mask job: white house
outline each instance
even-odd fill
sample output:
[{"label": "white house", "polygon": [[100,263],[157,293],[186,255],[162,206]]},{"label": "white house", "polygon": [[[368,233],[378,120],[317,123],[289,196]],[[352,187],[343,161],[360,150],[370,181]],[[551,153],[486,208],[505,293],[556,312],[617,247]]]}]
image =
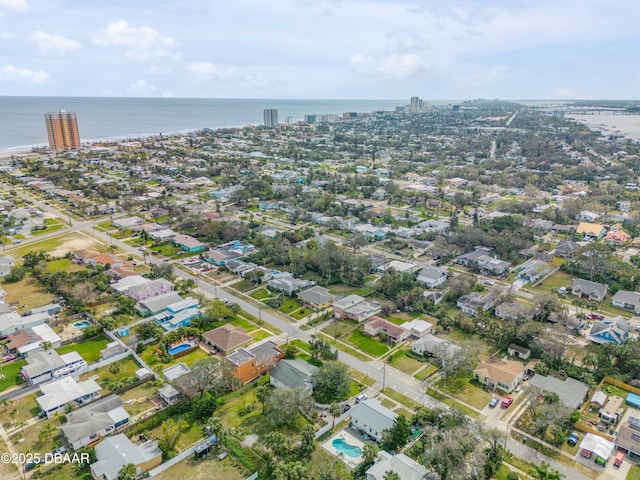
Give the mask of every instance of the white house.
[{"label": "white house", "polygon": [[417,278],[417,280],[425,284],[429,288],[434,288],[438,286],[443,284],[447,279],[449,275],[447,271],[443,269],[432,267],[426,267],[422,269]]},{"label": "white house", "polygon": [[376,399],[367,399],[359,403],[351,409],[352,426],[379,442],[382,441],[382,434],[384,430],[392,428],[394,424],[397,414],[385,407]]}]

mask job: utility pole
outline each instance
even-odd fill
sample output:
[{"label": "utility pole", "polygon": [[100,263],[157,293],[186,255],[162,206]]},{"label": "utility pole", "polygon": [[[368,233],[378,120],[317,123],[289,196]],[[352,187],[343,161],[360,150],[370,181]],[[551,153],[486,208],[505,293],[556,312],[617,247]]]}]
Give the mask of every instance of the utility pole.
[{"label": "utility pole", "polygon": [[382,390],[384,393],[386,382],[386,363],[383,363],[383,386]]}]

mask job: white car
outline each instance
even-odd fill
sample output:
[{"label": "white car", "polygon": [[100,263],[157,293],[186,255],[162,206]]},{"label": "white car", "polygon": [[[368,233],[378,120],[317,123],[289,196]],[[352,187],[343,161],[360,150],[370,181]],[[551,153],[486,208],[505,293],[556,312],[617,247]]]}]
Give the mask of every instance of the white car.
[{"label": "white car", "polygon": [[367,394],[360,394],[356,396],[355,401],[357,403],[358,403],[367,399],[368,398]]}]

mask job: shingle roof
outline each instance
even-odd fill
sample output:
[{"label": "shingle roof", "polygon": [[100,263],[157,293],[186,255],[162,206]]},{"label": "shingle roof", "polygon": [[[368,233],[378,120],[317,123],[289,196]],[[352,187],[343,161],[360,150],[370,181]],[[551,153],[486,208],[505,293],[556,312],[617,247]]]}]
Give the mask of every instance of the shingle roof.
[{"label": "shingle roof", "polygon": [[352,419],[357,420],[375,431],[380,432],[393,426],[393,424],[397,416],[397,414],[385,407],[376,399],[369,399],[359,402],[355,407],[351,409],[351,415]]},{"label": "shingle roof", "polygon": [[241,328],[230,325],[224,325],[204,333],[202,335],[217,347],[225,351],[229,350],[242,344],[252,339],[253,338]]}]

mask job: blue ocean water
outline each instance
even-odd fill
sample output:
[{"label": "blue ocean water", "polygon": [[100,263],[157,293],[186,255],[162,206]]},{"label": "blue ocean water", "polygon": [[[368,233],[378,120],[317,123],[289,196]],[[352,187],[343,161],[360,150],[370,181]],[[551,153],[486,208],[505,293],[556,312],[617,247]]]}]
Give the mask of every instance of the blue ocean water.
[{"label": "blue ocean water", "polygon": [[263,120],[263,109],[268,108],[278,109],[280,123],[290,116],[297,120],[303,120],[305,114],[341,114],[345,112],[369,112],[377,110],[392,110],[397,106],[408,104],[410,99],[398,100],[294,100],[272,99],[201,99],[143,98],[67,97],[0,97],[0,151],[10,151],[48,144],[43,114],[47,112],[63,110],[76,112],[79,130],[82,141],[117,138],[132,138],[143,135],[178,132],[206,128],[238,127],[261,124]]}]

